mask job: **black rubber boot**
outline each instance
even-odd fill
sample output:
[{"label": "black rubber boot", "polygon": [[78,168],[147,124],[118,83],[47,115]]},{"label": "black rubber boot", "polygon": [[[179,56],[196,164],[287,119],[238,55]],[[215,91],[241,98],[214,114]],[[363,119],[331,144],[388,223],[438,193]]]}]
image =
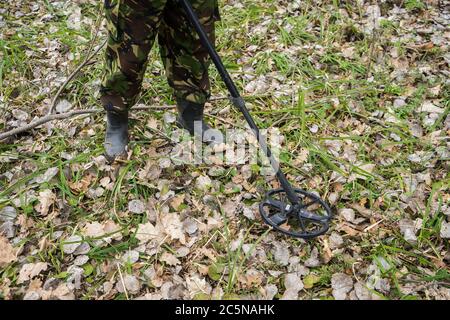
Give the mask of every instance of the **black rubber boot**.
[{"label": "black rubber boot", "polygon": [[128,112],[107,111],[107,125],[104,145],[105,151],[105,155],[108,161],[113,162],[116,157],[121,155],[126,152],[126,147],[128,143]]},{"label": "black rubber boot", "polygon": [[201,141],[209,144],[219,144],[223,142],[223,136],[221,132],[215,129],[213,129],[204,121],[203,117],[204,105],[182,100],[177,100],[177,108],[179,113],[177,121],[178,126],[185,129],[193,136],[197,138],[201,139]]}]

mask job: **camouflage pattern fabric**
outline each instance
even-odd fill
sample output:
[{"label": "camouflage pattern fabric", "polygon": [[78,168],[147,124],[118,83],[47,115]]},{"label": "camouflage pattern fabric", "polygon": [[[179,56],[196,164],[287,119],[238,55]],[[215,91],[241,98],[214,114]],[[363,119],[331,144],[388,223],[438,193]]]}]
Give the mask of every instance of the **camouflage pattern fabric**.
[{"label": "camouflage pattern fabric", "polygon": [[[108,38],[104,71],[101,88],[101,102],[105,109],[118,111],[125,110],[133,106],[140,91],[147,64],[148,55],[157,36],[160,48],[160,54],[164,64],[169,84],[174,90],[176,99],[184,100],[201,104],[205,103],[210,94],[210,86],[208,72],[210,60],[195,31],[190,25],[182,9],[176,0],[104,0],[108,34]],[[214,30],[214,22],[220,19],[216,0],[190,0],[192,5],[211,40],[215,41]]]}]

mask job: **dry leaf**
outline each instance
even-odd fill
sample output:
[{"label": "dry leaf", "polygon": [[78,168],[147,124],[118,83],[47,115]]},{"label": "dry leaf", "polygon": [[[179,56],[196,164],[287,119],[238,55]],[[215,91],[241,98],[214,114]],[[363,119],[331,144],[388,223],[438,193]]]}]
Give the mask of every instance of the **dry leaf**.
[{"label": "dry leaf", "polygon": [[76,298],[75,297],[72,291],[68,288],[67,284],[63,283],[59,285],[58,286],[55,290],[51,291],[50,296],[53,300],[55,298],[61,300],[73,300]]},{"label": "dry leaf", "polygon": [[6,222],[7,221],[13,221],[15,220],[17,216],[17,212],[15,208],[11,206],[6,206],[0,210],[0,221]]},{"label": "dry leaf", "polygon": [[136,199],[131,201],[128,203],[128,209],[131,213],[140,214],[144,212],[146,208],[144,203],[140,200]]},{"label": "dry leaf", "polygon": [[352,209],[348,208],[344,208],[340,210],[339,211],[339,215],[343,216],[345,220],[349,222],[353,222],[355,219],[355,211]]},{"label": "dry leaf", "polygon": [[188,218],[183,221],[183,227],[184,231],[188,233],[190,235],[192,235],[196,233],[198,229],[198,224],[196,220],[191,218]]},{"label": "dry leaf", "polygon": [[161,238],[161,234],[159,229],[155,227],[152,223],[149,222],[144,224],[140,224],[136,233],[136,238],[141,242],[139,243],[143,244],[155,239]]},{"label": "dry leaf", "polygon": [[161,257],[160,260],[162,262],[164,262],[171,266],[173,266],[177,265],[181,263],[174,255],[167,252],[164,252]]},{"label": "dry leaf", "polygon": [[92,223],[87,223],[82,230],[81,234],[82,233],[85,236],[94,238],[103,236],[105,234],[104,227],[103,225],[98,222],[90,222]]},{"label": "dry leaf", "polygon": [[302,281],[297,275],[293,273],[290,273],[285,276],[284,283],[284,285],[286,289],[281,299],[282,300],[294,300],[298,299],[298,292],[304,288],[304,285]]},{"label": "dry leaf", "polygon": [[129,251],[128,251],[122,255],[121,259],[124,263],[128,263],[132,264],[136,263],[139,259],[139,252],[135,250],[131,250]]},{"label": "dry leaf", "polygon": [[171,199],[170,203],[171,207],[175,210],[179,210],[178,209],[182,203],[183,203],[185,198],[185,194],[182,194],[175,196]]},{"label": "dry leaf", "polygon": [[72,104],[67,100],[65,99],[63,99],[59,101],[56,106],[55,109],[57,113],[63,113],[68,111],[72,108]]},{"label": "dry leaf", "polygon": [[364,207],[359,204],[355,203],[349,205],[352,209],[356,210],[360,215],[366,218],[371,218],[373,214],[371,210]]},{"label": "dry leaf", "polygon": [[124,292],[124,286],[128,293],[135,294],[137,294],[140,290],[141,285],[138,279],[133,275],[131,275],[127,274],[122,277],[124,278],[119,278],[119,279],[116,286],[118,292]]},{"label": "dry leaf", "polygon": [[450,223],[445,221],[443,221],[441,225],[440,234],[441,237],[447,239],[449,239],[450,237]]},{"label": "dry leaf", "polygon": [[[333,255],[329,245],[328,240],[329,239],[325,238],[323,240],[323,256],[322,254],[323,262],[326,264],[332,259]],[[331,237],[330,235],[330,239],[331,241]]]},{"label": "dry leaf", "polygon": [[82,239],[81,236],[75,235],[70,237],[65,240],[64,241],[62,246],[63,252],[67,254],[71,254],[75,252],[75,251],[81,244]]},{"label": "dry leaf", "polygon": [[72,191],[76,193],[86,193],[89,188],[89,187],[95,178],[95,176],[90,172],[88,172],[81,180],[74,182],[70,181],[68,184]]},{"label": "dry leaf", "polygon": [[106,241],[111,238],[115,240],[121,240],[122,238],[122,234],[118,231],[120,231],[121,227],[118,225],[112,220],[107,220],[104,224],[103,228],[106,234],[111,234],[111,236],[104,240]]},{"label": "dry leaf", "polygon": [[177,213],[170,213],[163,215],[161,219],[161,223],[164,231],[172,240],[177,239],[179,240],[181,244],[185,244],[186,243],[186,239],[183,230],[183,226],[181,222]]},{"label": "dry leaf", "polygon": [[341,50],[343,57],[348,58],[352,58],[354,54],[355,50],[355,48],[353,47],[346,47],[348,48],[344,48]]},{"label": "dry leaf", "polygon": [[305,261],[304,265],[308,267],[316,267],[320,265],[321,263],[318,257],[319,256],[318,249],[315,247],[314,247],[311,252],[310,257]]},{"label": "dry leaf", "polygon": [[277,286],[273,284],[269,284],[264,287],[264,298],[267,300],[272,300],[278,292],[278,290]]},{"label": "dry leaf", "polygon": [[346,224],[342,224],[344,225],[339,226],[338,230],[340,231],[344,231],[347,235],[349,235],[353,237],[356,236],[361,233],[361,232],[357,230]]},{"label": "dry leaf", "polygon": [[0,235],[0,267],[3,267],[16,260],[16,255],[17,251],[14,249],[6,238]]},{"label": "dry leaf", "polygon": [[403,219],[399,221],[399,226],[400,230],[403,235],[404,239],[408,242],[415,244],[417,241],[415,224],[413,220],[407,219]]},{"label": "dry leaf", "polygon": [[212,290],[211,286],[209,284],[206,280],[205,278],[201,278],[198,274],[193,274],[195,275],[186,277],[186,283],[189,294],[191,299],[195,297],[198,294],[210,294]]},{"label": "dry leaf", "polygon": [[249,288],[253,288],[258,287],[262,284],[264,276],[263,275],[260,271],[253,269],[251,269],[247,271],[243,277],[241,277],[240,282],[244,284],[245,287]]},{"label": "dry leaf", "polygon": [[38,201],[40,202],[35,206],[35,210],[41,214],[42,216],[46,216],[48,214],[50,206],[54,203],[56,199],[56,196],[51,190],[47,189],[46,190],[39,192]]},{"label": "dry leaf", "polygon": [[55,167],[53,167],[48,169],[47,169],[45,173],[41,175],[36,178],[36,182],[40,184],[45,183],[43,182],[48,182],[59,172],[59,168]]},{"label": "dry leaf", "polygon": [[420,112],[434,113],[438,113],[439,114],[444,112],[444,109],[438,107],[431,102],[432,101],[426,100],[422,105],[420,109]]},{"label": "dry leaf", "polygon": [[352,290],[353,286],[353,282],[352,278],[348,275],[343,273],[337,273],[332,275],[331,283],[333,290],[333,295],[336,300],[345,300],[347,296],[347,292],[348,293]]},{"label": "dry leaf", "polygon": [[274,242],[274,246],[273,253],[275,261],[276,262],[280,265],[284,266],[288,265],[290,254],[289,250],[286,244],[278,242]]},{"label": "dry leaf", "polygon": [[47,270],[47,268],[48,264],[44,262],[39,262],[37,263],[32,263],[24,264],[21,269],[18,276],[17,283],[20,284],[27,281],[32,279],[38,275],[43,271]]},{"label": "dry leaf", "polygon": [[196,185],[197,189],[202,191],[206,191],[210,188],[212,183],[211,179],[207,176],[199,176],[196,181]]}]

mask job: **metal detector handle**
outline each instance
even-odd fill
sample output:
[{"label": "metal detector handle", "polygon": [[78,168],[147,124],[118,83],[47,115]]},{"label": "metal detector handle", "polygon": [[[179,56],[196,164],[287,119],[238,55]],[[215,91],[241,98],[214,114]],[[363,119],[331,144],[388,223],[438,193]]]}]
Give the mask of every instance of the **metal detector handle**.
[{"label": "metal detector handle", "polygon": [[275,171],[278,179],[287,196],[291,203],[296,204],[300,203],[300,199],[295,192],[282,171],[279,164],[273,156],[272,152],[265,142],[260,133],[259,129],[253,119],[245,105],[243,98],[241,97],[237,88],[223,64],[217,52],[212,44],[192,7],[189,0],[179,0],[190,22],[196,31],[204,48],[207,50],[221,77],[229,91],[231,95],[230,99],[234,106],[239,109],[257,138],[259,143],[265,154],[268,158],[272,167]]}]

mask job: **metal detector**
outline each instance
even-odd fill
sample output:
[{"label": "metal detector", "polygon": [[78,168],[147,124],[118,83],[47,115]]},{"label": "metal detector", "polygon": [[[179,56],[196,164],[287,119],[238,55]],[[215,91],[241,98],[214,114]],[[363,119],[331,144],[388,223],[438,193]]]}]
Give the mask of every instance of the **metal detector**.
[{"label": "metal detector", "polygon": [[180,0],[181,5],[185,11],[188,19],[196,31],[200,39],[202,44],[207,50],[230,94],[230,101],[242,114],[258,140],[260,146],[269,160],[272,167],[276,173],[276,176],[282,188],[269,191],[259,206],[259,210],[263,220],[277,231],[292,237],[308,239],[316,237],[325,233],[329,228],[329,222],[332,216],[331,210],[327,203],[318,196],[310,192],[295,188],[290,184],[261,134],[259,129],[253,119],[245,105],[245,103],[238,90],[224,66],[222,61],[206,33],[191,5],[189,0]]}]

